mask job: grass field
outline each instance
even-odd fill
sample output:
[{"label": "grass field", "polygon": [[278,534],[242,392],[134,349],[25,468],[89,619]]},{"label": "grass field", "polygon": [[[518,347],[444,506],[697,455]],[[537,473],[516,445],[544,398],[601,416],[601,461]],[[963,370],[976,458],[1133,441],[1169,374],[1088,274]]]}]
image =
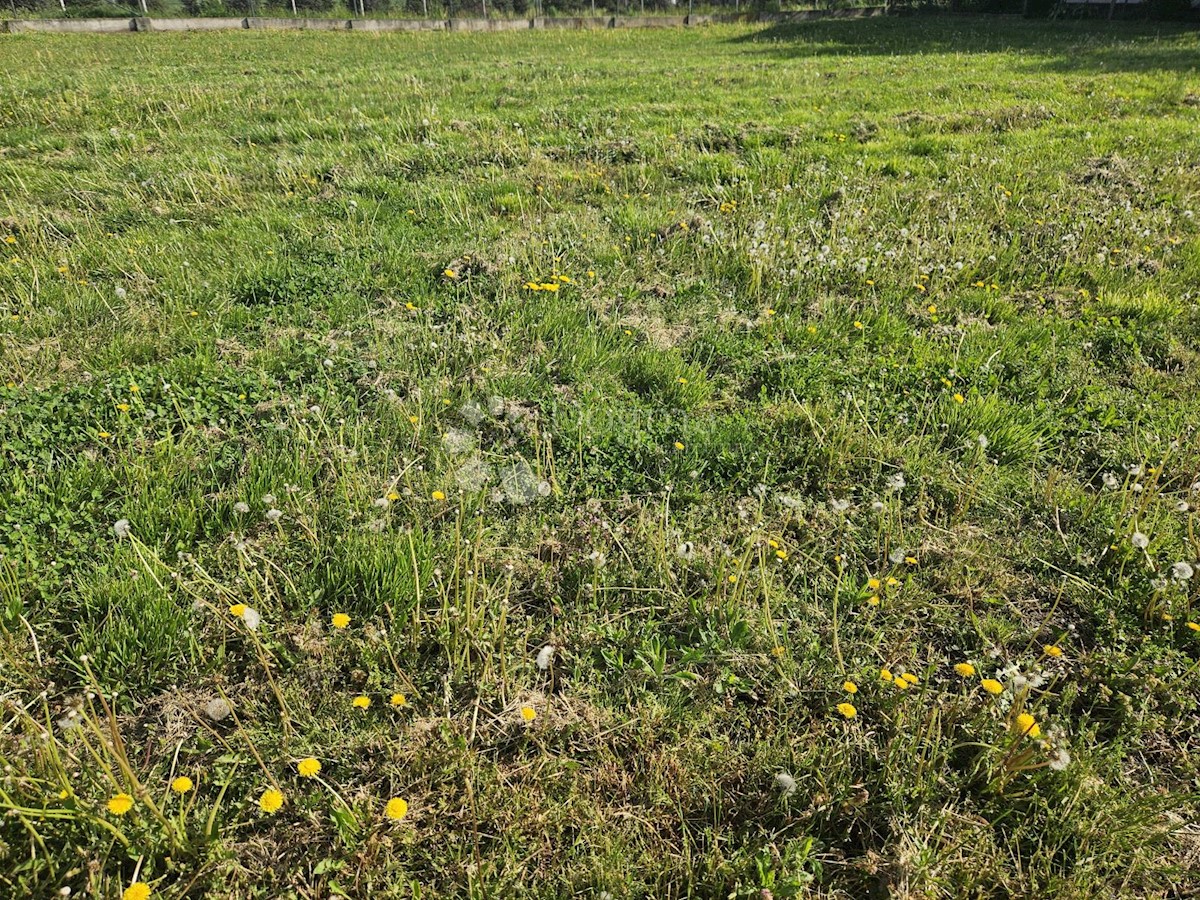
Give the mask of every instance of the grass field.
[{"label": "grass field", "polygon": [[0,896],[128,898],[528,897],[1181,898],[1200,893],[1200,532],[1200,35],[1193,31],[955,17],[667,31],[410,35],[258,34],[3,37],[0,63]]}]

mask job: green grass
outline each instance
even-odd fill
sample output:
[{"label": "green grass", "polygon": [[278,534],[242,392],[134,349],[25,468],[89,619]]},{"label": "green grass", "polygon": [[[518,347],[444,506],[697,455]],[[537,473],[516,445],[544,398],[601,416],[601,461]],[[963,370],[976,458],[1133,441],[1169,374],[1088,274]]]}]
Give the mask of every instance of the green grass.
[{"label": "green grass", "polygon": [[[468,897],[1181,897],[1196,893],[1200,633],[1188,626],[1200,586],[1174,563],[1198,564],[1200,487],[1200,37],[1163,27],[922,18],[752,28],[475,35],[246,34],[3,37],[0,49],[0,811],[0,895],[116,897],[135,880],[163,898]],[[257,806],[272,785],[286,796],[274,815]],[[320,759],[320,779],[298,778],[297,760]],[[262,617],[256,631],[228,610],[241,603]],[[1020,712],[1035,716],[1039,738],[1013,730]],[[410,804],[399,823],[382,813],[392,796]],[[118,792],[135,798],[125,816],[105,810]],[[167,787],[180,774],[195,783],[181,798]]]}]

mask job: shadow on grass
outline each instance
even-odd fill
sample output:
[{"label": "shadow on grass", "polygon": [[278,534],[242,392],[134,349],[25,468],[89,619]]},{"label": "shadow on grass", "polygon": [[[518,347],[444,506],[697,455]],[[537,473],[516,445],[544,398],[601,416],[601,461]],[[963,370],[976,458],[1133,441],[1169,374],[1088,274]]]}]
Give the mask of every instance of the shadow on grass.
[{"label": "shadow on grass", "polygon": [[1024,57],[1026,67],[1056,72],[1159,71],[1200,72],[1200,29],[1193,25],[1151,22],[1049,22],[997,16],[912,17],[857,20],[831,20],[781,24],[731,40],[755,46],[761,54],[783,59],[831,56],[912,56],[991,53],[1016,53]]}]

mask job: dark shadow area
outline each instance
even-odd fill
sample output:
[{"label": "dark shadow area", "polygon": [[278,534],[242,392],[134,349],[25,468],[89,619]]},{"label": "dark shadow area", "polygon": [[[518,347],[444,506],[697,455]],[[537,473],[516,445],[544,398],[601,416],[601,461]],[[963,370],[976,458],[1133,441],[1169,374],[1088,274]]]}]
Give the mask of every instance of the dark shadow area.
[{"label": "dark shadow area", "polygon": [[762,54],[782,59],[830,56],[907,56],[1012,52],[1027,56],[1027,67],[1060,72],[1153,71],[1200,71],[1200,28],[1191,24],[1154,22],[1038,21],[1009,16],[917,15],[855,20],[825,20],[778,24],[732,41],[752,45]]}]

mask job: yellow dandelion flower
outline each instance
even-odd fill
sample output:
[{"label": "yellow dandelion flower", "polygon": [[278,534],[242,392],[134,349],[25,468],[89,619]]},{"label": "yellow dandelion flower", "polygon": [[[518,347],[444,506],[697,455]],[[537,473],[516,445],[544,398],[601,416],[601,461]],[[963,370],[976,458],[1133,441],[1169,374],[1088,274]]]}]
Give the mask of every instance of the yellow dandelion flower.
[{"label": "yellow dandelion flower", "polygon": [[419,423],[419,418],[415,415],[409,415],[408,419],[410,423],[415,425]]},{"label": "yellow dandelion flower", "polygon": [[841,715],[847,719],[852,719],[857,715],[857,711],[854,705],[847,702],[837,704],[837,710]]},{"label": "yellow dandelion flower", "polygon": [[449,268],[443,270],[443,275],[448,278],[453,279],[458,278],[458,273],[453,270]]},{"label": "yellow dandelion flower", "polygon": [[969,663],[963,662],[955,665],[954,669],[957,674],[965,678],[974,676],[977,673],[975,667]]},{"label": "yellow dandelion flower", "polygon": [[153,895],[150,886],[143,882],[132,882],[122,893],[122,900],[148,900]]},{"label": "yellow dandelion flower", "polygon": [[886,585],[889,587],[899,586],[901,583],[899,580],[893,577],[889,577],[886,581]]},{"label": "yellow dandelion flower", "polygon": [[408,809],[408,804],[406,800],[398,797],[393,797],[387,803],[385,809],[385,815],[390,819],[397,822],[406,816]]},{"label": "yellow dandelion flower", "polygon": [[882,583],[878,578],[872,577],[868,579],[867,584],[868,589],[873,591],[877,591],[881,587]]},{"label": "yellow dandelion flower", "polygon": [[899,689],[904,690],[908,690],[910,687],[910,683],[901,676],[895,676],[892,683]]},{"label": "yellow dandelion flower", "polygon": [[352,705],[355,708],[364,710],[369,708],[371,702],[370,698],[364,695],[360,695],[353,698]]},{"label": "yellow dandelion flower", "polygon": [[247,608],[246,604],[240,603],[229,606],[229,613],[233,616],[239,618],[243,616]]},{"label": "yellow dandelion flower", "polygon": [[140,388],[136,383],[132,383],[129,387],[130,392],[135,394],[140,392]]},{"label": "yellow dandelion flower", "polygon": [[344,613],[334,613],[331,619],[331,623],[334,628],[340,629],[344,629],[348,627],[351,621],[350,616]]},{"label": "yellow dandelion flower", "polygon": [[738,576],[735,574],[730,574],[727,579],[730,584],[736,584],[738,580]]},{"label": "yellow dandelion flower", "polygon": [[535,709],[529,706],[523,706],[520,710],[521,717],[527,724],[532,722],[537,718],[537,713]]},{"label": "yellow dandelion flower", "polygon": [[441,490],[436,490],[432,492],[432,499],[436,501],[443,501],[446,499],[446,495]]},{"label": "yellow dandelion flower", "polygon": [[682,451],[684,448],[684,444],[679,441],[674,441],[674,448],[678,451]]},{"label": "yellow dandelion flower", "polygon": [[1194,631],[1200,631],[1200,623],[1193,621],[1188,621],[1185,626]]},{"label": "yellow dandelion flower", "polygon": [[954,401],[959,404],[965,403],[965,397],[960,393],[955,393],[953,396]]},{"label": "yellow dandelion flower", "polygon": [[912,565],[917,565],[919,560],[915,557],[910,556],[906,556],[904,559],[905,563]]},{"label": "yellow dandelion flower", "polygon": [[990,694],[995,695],[1000,695],[1003,691],[1003,685],[998,681],[994,679],[983,679],[981,682],[981,687]]},{"label": "yellow dandelion flower", "polygon": [[264,813],[272,814],[278,811],[282,806],[284,802],[284,795],[279,790],[271,788],[263,791],[259,799],[259,807]]},{"label": "yellow dandelion flower", "polygon": [[858,688],[856,684],[852,681],[848,680],[843,683],[843,690],[852,695],[858,693]]},{"label": "yellow dandelion flower", "polygon": [[120,411],[127,412],[131,409],[130,404],[126,403],[120,403],[115,406]]},{"label": "yellow dandelion flower", "polygon": [[188,776],[181,776],[174,779],[171,783],[171,790],[179,794],[184,794],[190,791],[194,788],[194,783]]},{"label": "yellow dandelion flower", "polygon": [[782,561],[786,561],[788,557],[788,554],[786,550],[781,548],[775,551],[776,557]]},{"label": "yellow dandelion flower", "polygon": [[1020,713],[1015,720],[1015,727],[1018,732],[1032,738],[1036,738],[1040,736],[1040,728],[1031,714],[1027,713]]},{"label": "yellow dandelion flower", "polygon": [[886,681],[891,681],[893,677],[892,673],[887,668],[880,668],[880,676],[881,680]]},{"label": "yellow dandelion flower", "polygon": [[103,431],[98,432],[98,437],[102,439],[107,439],[112,436],[110,432]]},{"label": "yellow dandelion flower", "polygon": [[121,792],[115,795],[107,801],[106,807],[109,812],[115,815],[124,815],[130,811],[134,804],[133,798],[129,794]]},{"label": "yellow dandelion flower", "polygon": [[880,599],[878,595],[871,595],[867,600],[868,605],[875,607],[880,606]]},{"label": "yellow dandelion flower", "polygon": [[916,685],[919,680],[917,676],[909,672],[904,672],[901,676],[902,679],[910,684]]},{"label": "yellow dandelion flower", "polygon": [[308,757],[297,762],[297,769],[299,776],[307,778],[314,777],[321,771],[321,765],[319,761],[312,757]]},{"label": "yellow dandelion flower", "polygon": [[1062,649],[1056,645],[1045,645],[1043,648],[1044,653],[1048,656],[1057,658],[1063,655]]},{"label": "yellow dandelion flower", "polygon": [[394,707],[401,707],[407,705],[407,699],[405,694],[397,692],[392,694],[389,703]]},{"label": "yellow dandelion flower", "polygon": [[864,324],[860,321],[856,320],[853,324],[853,328],[860,330],[864,329]]}]

